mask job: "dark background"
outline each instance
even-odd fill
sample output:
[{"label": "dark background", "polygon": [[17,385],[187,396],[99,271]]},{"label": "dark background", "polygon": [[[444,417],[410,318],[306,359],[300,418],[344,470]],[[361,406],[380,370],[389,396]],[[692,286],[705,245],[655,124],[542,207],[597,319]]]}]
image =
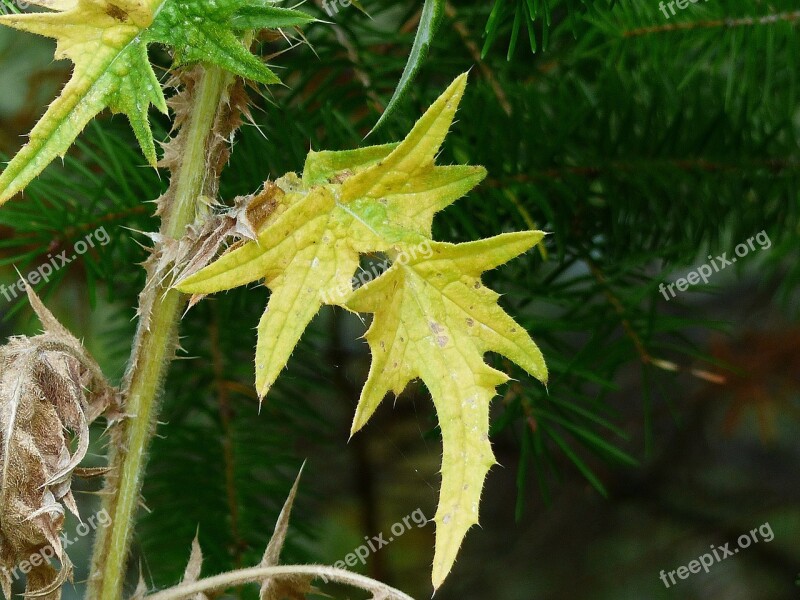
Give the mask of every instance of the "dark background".
[{"label": "dark background", "polygon": [[[531,27],[539,46],[533,55],[524,24],[511,51],[517,2],[480,2],[453,3],[424,68],[401,110],[369,143],[398,140],[454,76],[472,67],[470,88],[439,162],[484,164],[491,175],[478,189],[436,218],[437,240],[462,241],[535,226],[549,232],[546,257],[532,252],[487,276],[487,283],[504,294],[503,305],[540,343],[553,375],[548,389],[496,356],[488,360],[514,377],[494,402],[492,439],[500,464],[488,476],[480,527],[470,531],[455,569],[436,599],[707,599],[778,600],[800,597],[800,556],[798,246],[800,230],[797,18],[791,2],[712,1],[691,6],[667,22],[654,2],[579,10],[553,3],[546,53],[541,16]],[[388,398],[367,428],[347,444],[350,422],[370,362],[361,321],[326,308],[312,325],[259,415],[252,385],[254,330],[268,292],[256,287],[213,297],[189,313],[182,326],[183,349],[167,383],[159,435],[153,445],[131,571],[132,588],[140,566],[148,585],[161,588],[179,582],[198,526],[208,574],[257,563],[299,465],[308,460],[284,561],[332,564],[419,508],[432,517],[438,494],[441,447],[430,398],[423,386],[411,387],[396,403]],[[144,232],[155,229],[151,204],[168,180],[145,167],[124,117],[104,114],[81,137],[63,165],[55,164],[19,199],[0,209],[0,262],[3,283],[15,280],[14,264],[24,273],[102,225],[112,241],[81,258],[39,289],[48,304],[97,356],[109,376],[120,380],[130,346],[136,296],[143,282]],[[255,191],[264,179],[300,169],[308,149],[345,149],[361,145],[400,76],[418,18],[418,2],[365,3],[374,21],[349,8],[306,31],[309,42],[270,59],[288,86],[253,93],[255,123],[242,129],[223,180],[222,199]],[[70,73],[67,62],[52,62],[52,42],[0,28],[0,151],[11,155]],[[370,557],[363,571],[420,598],[430,596],[433,526],[411,531]],[[657,285],[674,280],[763,230],[772,243],[667,303]],[[759,543],[666,590],[659,577],[767,522],[775,540]],[[4,336],[38,330],[25,304],[0,301]],[[89,551],[87,538],[69,549],[78,574],[66,597],[78,597]],[[85,515],[95,511],[97,483],[87,482],[80,497]],[[264,55],[288,49],[286,41],[263,35]],[[106,439],[99,428],[91,460],[102,465]],[[336,598],[361,598],[360,593],[326,586]],[[155,118],[157,139],[166,139],[169,123]],[[746,20],[771,13],[781,16],[769,25]],[[153,61],[168,66],[164,52],[153,47]]]}]

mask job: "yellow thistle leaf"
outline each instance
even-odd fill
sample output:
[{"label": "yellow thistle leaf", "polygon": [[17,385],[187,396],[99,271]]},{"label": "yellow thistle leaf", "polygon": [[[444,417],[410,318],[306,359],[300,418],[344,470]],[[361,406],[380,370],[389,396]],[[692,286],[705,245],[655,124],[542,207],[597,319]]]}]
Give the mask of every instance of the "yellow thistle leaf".
[{"label": "yellow thistle leaf", "polygon": [[[461,75],[430,108],[402,143],[343,152],[311,152],[302,177],[291,173],[269,184],[282,190],[280,205],[258,234],[258,239],[229,251],[210,265],[175,286],[186,293],[207,294],[262,280],[273,291],[259,327],[256,355],[256,386],[262,399],[286,364],[304,329],[323,304],[340,304],[356,312],[374,312],[374,321],[367,335],[374,361],[359,403],[352,433],[362,428],[390,390],[399,396],[410,380],[421,377],[431,392],[441,425],[444,450],[433,581],[437,589],[449,573],[468,528],[477,523],[480,497],[486,474],[495,461],[488,438],[490,401],[507,376],[487,366],[483,354],[492,351],[506,356],[545,383],[548,373],[541,353],[526,331],[497,305],[498,295],[481,284],[481,275],[540,243],[544,233],[536,231],[507,234],[458,246],[430,240],[433,215],[472,189],[486,175],[483,167],[435,165],[436,156],[451,125],[467,79]],[[360,255],[384,251],[393,264],[385,273],[354,291]]]},{"label": "yellow thistle leaf", "polygon": [[353,434],[364,426],[389,391],[398,396],[412,379],[420,377],[430,391],[436,408],[443,438],[442,486],[438,510],[435,519],[437,526],[433,578],[434,587],[438,588],[450,571],[467,530],[478,522],[478,507],[486,474],[495,462],[489,440],[489,405],[497,386],[507,380],[507,376],[485,364],[483,357],[489,350],[506,356],[543,382],[547,382],[547,370],[541,353],[526,331],[497,305],[498,295],[482,285],[480,278],[482,272],[496,267],[535,246],[545,234],[534,231],[501,235],[490,239],[455,245],[434,242],[427,257],[421,252],[409,261],[395,263],[384,275],[354,292],[346,304],[353,311],[375,313],[367,336],[373,359],[369,376],[361,396],[352,429]]},{"label": "yellow thistle leaf", "polygon": [[439,167],[434,164],[435,157],[450,127],[466,82],[466,75],[458,78],[420,120],[403,143],[342,152],[311,152],[302,179],[291,173],[274,182],[285,194],[279,214],[260,231],[258,239],[228,253],[207,267],[178,283],[177,288],[185,293],[208,294],[263,280],[273,293],[259,325],[256,355],[256,386],[260,397],[264,397],[283,369],[306,327],[324,304],[342,304],[353,291],[353,278],[358,268],[360,254],[395,251],[424,242],[434,214],[466,193],[486,175],[481,167]]},{"label": "yellow thistle leaf", "polygon": [[64,155],[76,137],[89,121],[106,107],[126,114],[149,162],[155,165],[156,153],[147,113],[149,106],[153,104],[164,113],[167,109],[161,87],[149,63],[146,46],[138,37],[152,22],[154,9],[160,2],[153,0],[141,3],[130,0],[114,4],[93,0],[78,0],[73,4],[63,2],[61,11],[0,16],[0,23],[21,30],[57,39],[56,59],[68,58],[75,63],[73,76],[30,134],[29,142],[13,159],[0,177],[0,205],[22,189],[56,157]]},{"label": "yellow thistle leaf", "polygon": [[75,65],[71,79],[31,132],[28,144],[14,157],[0,177],[0,205],[26,187],[56,157],[63,156],[90,120],[107,107],[113,112],[126,114],[148,162],[155,167],[157,158],[147,113],[151,104],[166,114],[167,108],[161,86],[149,62],[147,48],[148,43],[163,43],[173,47],[176,61],[179,65],[201,61],[215,64],[241,77],[267,84],[279,82],[279,78],[241,43],[241,30],[246,27],[269,28],[312,22],[313,18],[299,11],[274,7],[259,0],[39,0],[35,2],[51,11],[0,16],[0,25],[57,39],[55,58],[71,60]]}]

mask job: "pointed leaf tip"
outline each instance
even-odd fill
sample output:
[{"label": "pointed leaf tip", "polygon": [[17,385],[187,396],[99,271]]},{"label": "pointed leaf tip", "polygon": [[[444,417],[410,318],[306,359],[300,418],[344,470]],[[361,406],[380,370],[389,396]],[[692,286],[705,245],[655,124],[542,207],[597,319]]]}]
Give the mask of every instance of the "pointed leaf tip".
[{"label": "pointed leaf tip", "polygon": [[490,402],[496,394],[496,387],[508,379],[507,375],[488,366],[484,361],[485,352],[496,352],[509,358],[540,379],[546,379],[546,367],[541,353],[527,332],[497,304],[499,295],[481,284],[481,274],[502,264],[533,247],[543,236],[543,232],[518,232],[462,244],[430,243],[428,253],[393,266],[378,279],[358,289],[348,300],[350,310],[375,313],[367,336],[372,356],[372,364],[356,413],[353,429],[357,430],[367,420],[389,391],[399,394],[412,379],[419,378],[426,384],[433,398],[443,437],[442,483],[437,515],[436,550],[432,580],[437,589],[451,570],[467,531],[477,523],[480,498],[486,475],[496,462],[488,436]]},{"label": "pointed leaf tip", "polygon": [[377,199],[383,198],[413,177],[425,177],[427,170],[434,166],[435,159],[449,131],[466,88],[469,74],[464,73],[454,80],[417,122],[407,136],[388,156],[371,167],[356,174],[344,182],[341,195],[344,202],[365,197]]},{"label": "pointed leaf tip", "polygon": [[238,9],[231,18],[231,25],[240,29],[275,29],[300,26],[316,22],[317,20],[314,16],[299,10],[270,6],[265,6],[259,2]]},{"label": "pointed leaf tip", "polygon": [[397,87],[382,115],[367,137],[382,126],[394,113],[403,100],[427,57],[430,46],[440,26],[444,14],[445,0],[425,0],[422,10],[419,25],[408,61],[404,69]]},{"label": "pointed leaf tip", "polygon": [[288,531],[291,515],[298,492],[301,479],[306,466],[306,461],[304,461],[300,469],[276,523],[275,530],[262,559],[261,566],[275,566],[279,564],[280,555],[284,545]]},{"label": "pointed leaf tip", "polygon": [[[449,573],[467,531],[477,522],[481,491],[488,471],[496,463],[488,436],[490,401],[509,376],[490,367],[483,358],[488,351],[502,354],[545,382],[547,374],[543,356],[527,332],[498,305],[499,294],[483,286],[480,276],[535,246],[545,235],[539,231],[511,233],[463,244],[434,243],[430,235],[433,216],[477,185],[487,173],[481,166],[436,166],[436,156],[451,126],[468,80],[466,73],[458,77],[430,107],[400,144],[343,152],[310,152],[302,178],[290,173],[274,183],[285,192],[279,213],[258,233],[258,240],[236,248],[179,285],[184,291],[209,293],[262,279],[272,292],[258,329],[255,369],[258,395],[261,402],[284,367],[303,332],[323,304],[341,305],[355,312],[376,313],[367,336],[373,361],[351,428],[351,437],[365,425],[389,391],[399,396],[411,380],[421,378],[433,397],[443,436],[442,484],[437,517],[436,557],[432,579],[437,589]],[[380,252],[395,258],[391,268],[359,286],[354,281],[361,255]]]},{"label": "pointed leaf tip", "polygon": [[303,24],[312,18],[299,11],[267,6],[257,0],[240,2],[236,0],[146,0],[142,2],[123,1],[120,8],[107,2],[59,0],[55,3],[39,3],[57,11],[7,15],[0,17],[0,25],[57,39],[56,58],[69,58],[75,65],[72,77],[30,133],[28,142],[14,157],[0,175],[0,206],[19,193],[57,157],[63,157],[89,122],[105,108],[127,116],[147,162],[155,168],[157,156],[147,112],[152,105],[165,114],[167,107],[161,85],[149,61],[147,47],[148,43],[159,42],[174,48],[176,64],[207,62],[247,79],[267,84],[277,84],[281,81],[263,61],[242,44],[239,27]]},{"label": "pointed leaf tip", "polygon": [[202,570],[203,560],[203,554],[199,540],[199,529],[193,539],[190,557],[184,573],[183,582],[194,582],[198,581]]}]

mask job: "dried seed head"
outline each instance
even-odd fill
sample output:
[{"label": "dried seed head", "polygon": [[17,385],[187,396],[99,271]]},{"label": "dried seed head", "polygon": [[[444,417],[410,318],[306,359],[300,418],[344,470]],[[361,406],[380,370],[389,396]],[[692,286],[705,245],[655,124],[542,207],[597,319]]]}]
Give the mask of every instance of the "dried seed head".
[{"label": "dried seed head", "polygon": [[[60,587],[71,574],[71,566],[59,539],[64,520],[65,508],[77,515],[77,507],[71,491],[72,474],[86,454],[89,444],[89,424],[111,407],[117,408],[116,395],[103,378],[100,370],[78,341],[46,309],[32,291],[28,289],[29,298],[45,329],[43,334],[33,337],[16,337],[0,348],[0,586],[6,597],[10,597],[12,581],[19,575],[16,566],[26,560],[32,568],[27,575],[28,596],[56,600],[60,597]],[[56,557],[62,565],[60,570],[54,569],[46,559]]]}]

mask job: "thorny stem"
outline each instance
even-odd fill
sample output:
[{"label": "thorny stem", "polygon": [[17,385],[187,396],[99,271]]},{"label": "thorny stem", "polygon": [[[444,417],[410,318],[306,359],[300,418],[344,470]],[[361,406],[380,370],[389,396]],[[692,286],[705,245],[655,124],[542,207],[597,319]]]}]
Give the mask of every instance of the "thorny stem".
[{"label": "thorny stem", "polygon": [[[124,409],[129,418],[119,425],[112,444],[109,459],[110,474],[104,488],[104,507],[112,518],[112,524],[99,532],[95,544],[87,599],[92,600],[120,600],[125,576],[134,515],[139,503],[146,453],[156,425],[161,387],[176,346],[178,325],[185,302],[183,295],[168,288],[170,281],[163,282],[164,274],[155,267],[148,271],[149,285],[140,299],[140,307],[153,306],[149,316],[141,315],[124,383]],[[161,230],[163,238],[178,239],[196,218],[198,198],[203,194],[209,176],[208,152],[218,111],[234,78],[219,68],[209,66],[203,69],[194,89],[191,110],[184,126],[187,130],[180,165],[173,170],[171,187],[174,191],[174,200],[164,207]]]},{"label": "thorny stem", "polygon": [[196,582],[186,583],[145,597],[145,600],[184,600],[204,592],[222,591],[228,588],[254,583],[259,583],[271,577],[287,577],[307,576],[324,579],[363,589],[388,600],[414,600],[411,597],[397,590],[368,578],[348,571],[329,567],[313,566],[289,566],[255,567],[231,572],[204,579]]}]

